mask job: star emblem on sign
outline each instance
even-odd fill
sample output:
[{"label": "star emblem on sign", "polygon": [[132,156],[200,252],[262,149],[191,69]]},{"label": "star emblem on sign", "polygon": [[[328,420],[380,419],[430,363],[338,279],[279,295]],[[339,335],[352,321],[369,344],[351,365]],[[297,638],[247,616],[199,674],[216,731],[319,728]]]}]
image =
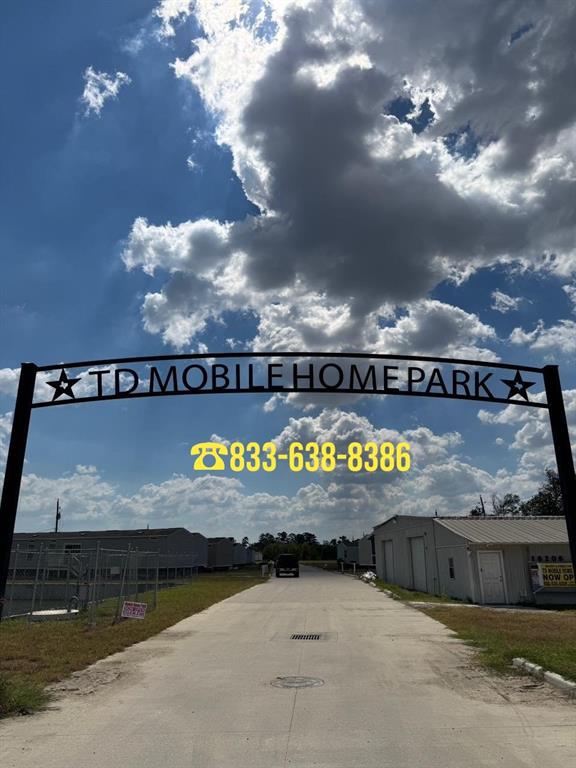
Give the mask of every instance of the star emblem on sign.
[{"label": "star emblem on sign", "polygon": [[509,380],[505,379],[500,380],[509,387],[509,392],[507,398],[509,400],[519,394],[524,400],[529,401],[527,389],[535,385],[536,382],[524,381],[519,370],[517,370],[514,379]]},{"label": "star emblem on sign", "polygon": [[55,391],[52,400],[53,402],[63,395],[66,395],[75,400],[75,396],[72,388],[81,378],[68,378],[68,377],[64,369],[61,369],[59,380],[46,382],[49,386],[53,387]]}]

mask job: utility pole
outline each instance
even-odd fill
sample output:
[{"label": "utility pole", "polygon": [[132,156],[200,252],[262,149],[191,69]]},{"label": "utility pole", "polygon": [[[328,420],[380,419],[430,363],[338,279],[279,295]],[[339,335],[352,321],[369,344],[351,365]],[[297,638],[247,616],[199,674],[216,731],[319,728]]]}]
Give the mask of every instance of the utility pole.
[{"label": "utility pole", "polygon": [[61,517],[59,501],[58,497],[56,504],[56,508],[55,527],[54,532],[58,534],[58,528]]},{"label": "utility pole", "polygon": [[480,501],[482,512],[482,516],[485,517],[486,515],[484,503],[484,502],[482,497],[480,493]]}]

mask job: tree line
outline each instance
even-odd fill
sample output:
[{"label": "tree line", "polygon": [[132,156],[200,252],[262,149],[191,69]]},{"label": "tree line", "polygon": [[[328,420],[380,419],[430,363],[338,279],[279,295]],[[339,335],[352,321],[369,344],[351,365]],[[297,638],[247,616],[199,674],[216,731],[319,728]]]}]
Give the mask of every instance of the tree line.
[{"label": "tree line", "polygon": [[489,508],[486,510],[486,504],[482,501],[470,510],[469,515],[473,517],[483,517],[490,514],[501,516],[564,516],[560,484],[558,474],[555,470],[547,468],[545,472],[545,479],[536,493],[530,498],[524,501],[516,494],[508,493],[501,497],[496,494],[492,494]]},{"label": "tree line", "polygon": [[336,560],[336,547],[339,542],[350,543],[347,537],[343,536],[329,540],[318,541],[316,535],[310,532],[298,533],[290,533],[282,531],[276,534],[268,533],[262,533],[256,543],[252,544],[253,549],[262,552],[263,560],[275,560],[280,553],[288,553],[297,555],[300,560]]}]

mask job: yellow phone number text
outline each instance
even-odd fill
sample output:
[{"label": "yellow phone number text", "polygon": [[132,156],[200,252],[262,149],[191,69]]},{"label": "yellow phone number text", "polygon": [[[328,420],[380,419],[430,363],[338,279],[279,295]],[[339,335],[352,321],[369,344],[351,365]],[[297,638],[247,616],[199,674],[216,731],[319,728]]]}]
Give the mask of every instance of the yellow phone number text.
[{"label": "yellow phone number text", "polygon": [[262,444],[255,442],[242,443],[234,442],[228,446],[221,443],[199,443],[191,447],[191,455],[196,456],[193,467],[196,470],[208,470],[212,471],[225,470],[227,465],[232,472],[256,472],[260,471],[271,472],[275,471],[279,462],[287,462],[291,471],[326,472],[334,471],[339,463],[345,463],[349,472],[388,472],[392,471],[407,472],[411,467],[410,444],[406,442],[393,443],[389,442],[378,444],[374,442],[350,442],[343,451],[339,451],[333,442],[291,442],[286,451],[279,452],[275,443],[270,441]]}]

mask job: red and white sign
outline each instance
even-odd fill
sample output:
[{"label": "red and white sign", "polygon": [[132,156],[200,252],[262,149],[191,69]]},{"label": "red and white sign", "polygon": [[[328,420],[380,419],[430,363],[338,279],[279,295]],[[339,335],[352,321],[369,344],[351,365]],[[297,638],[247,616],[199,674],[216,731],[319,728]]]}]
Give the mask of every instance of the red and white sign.
[{"label": "red and white sign", "polygon": [[127,618],[144,619],[146,614],[147,603],[134,602],[128,601],[124,601],[121,614],[122,618]]}]

